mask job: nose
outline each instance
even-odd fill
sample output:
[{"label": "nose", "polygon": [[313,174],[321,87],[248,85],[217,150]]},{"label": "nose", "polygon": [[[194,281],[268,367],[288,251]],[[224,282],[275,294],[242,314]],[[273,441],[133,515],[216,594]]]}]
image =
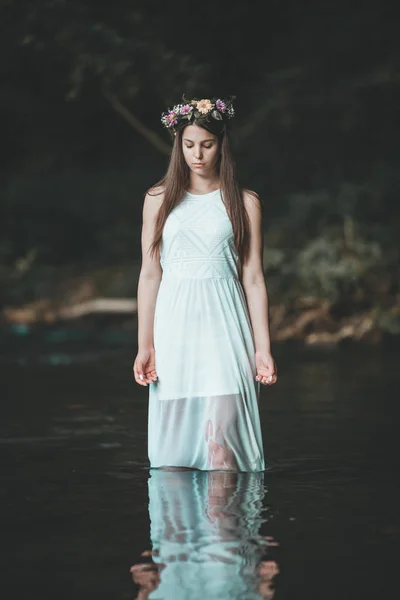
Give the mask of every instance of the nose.
[{"label": "nose", "polygon": [[202,153],[201,146],[197,146],[199,147],[195,147],[194,154],[195,159],[198,160],[202,158]]}]

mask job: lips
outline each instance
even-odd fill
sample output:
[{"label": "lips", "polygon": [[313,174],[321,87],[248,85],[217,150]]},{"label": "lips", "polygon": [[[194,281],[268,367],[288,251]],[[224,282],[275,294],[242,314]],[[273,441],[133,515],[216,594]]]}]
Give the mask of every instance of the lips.
[{"label": "lips", "polygon": [[192,163],[193,166],[204,166],[204,163]]}]

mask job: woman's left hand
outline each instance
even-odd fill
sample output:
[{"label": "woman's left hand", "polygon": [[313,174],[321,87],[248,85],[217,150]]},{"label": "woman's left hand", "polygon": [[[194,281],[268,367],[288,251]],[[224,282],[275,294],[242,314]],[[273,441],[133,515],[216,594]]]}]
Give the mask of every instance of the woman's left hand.
[{"label": "woman's left hand", "polygon": [[277,381],[277,369],[276,364],[271,354],[269,353],[256,352],[255,355],[256,369],[257,373],[256,377],[256,381],[258,381],[265,385],[274,385]]}]

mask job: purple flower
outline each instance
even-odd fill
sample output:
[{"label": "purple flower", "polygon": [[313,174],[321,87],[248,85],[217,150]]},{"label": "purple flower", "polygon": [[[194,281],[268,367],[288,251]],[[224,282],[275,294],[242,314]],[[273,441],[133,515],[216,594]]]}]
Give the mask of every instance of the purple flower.
[{"label": "purple flower", "polygon": [[168,124],[170,127],[175,125],[177,122],[177,117],[176,113],[172,110],[170,110],[166,116],[166,120]]},{"label": "purple flower", "polygon": [[193,109],[193,107],[187,104],[186,104],[181,107],[180,112],[181,115],[186,115],[190,113]]},{"label": "purple flower", "polygon": [[225,103],[220,99],[218,99],[215,104],[216,108],[222,113],[225,113],[226,109],[227,108]]}]

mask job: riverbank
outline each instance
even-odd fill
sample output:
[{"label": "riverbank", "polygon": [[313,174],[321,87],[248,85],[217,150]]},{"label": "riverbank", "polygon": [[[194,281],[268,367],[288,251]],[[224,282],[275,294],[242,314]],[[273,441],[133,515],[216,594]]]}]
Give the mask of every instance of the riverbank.
[{"label": "riverbank", "polygon": [[[28,269],[1,270],[0,285],[2,299],[1,322],[5,327],[31,327],[43,325],[59,324],[89,327],[112,322],[114,327],[129,331],[135,330],[137,319],[136,291],[140,265],[136,262],[129,265],[85,268],[74,267],[64,268],[32,266]],[[382,342],[386,337],[400,337],[400,298],[381,291],[381,296],[385,301],[368,303],[359,295],[358,301],[345,294],[339,299],[296,292],[299,288],[299,281],[289,275],[292,283],[283,280],[283,276],[271,269],[271,275],[267,277],[270,299],[271,339],[276,342],[295,340],[310,345],[337,344],[345,340],[361,341],[374,344]],[[282,292],[285,286],[290,290],[286,293]]]}]

